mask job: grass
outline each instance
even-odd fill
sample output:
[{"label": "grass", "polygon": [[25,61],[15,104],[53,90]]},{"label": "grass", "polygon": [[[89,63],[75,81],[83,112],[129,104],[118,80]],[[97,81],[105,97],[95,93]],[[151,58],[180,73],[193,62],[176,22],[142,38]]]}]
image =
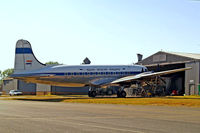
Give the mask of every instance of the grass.
[{"label": "grass", "polygon": [[132,105],[144,105],[163,106],[179,106],[196,107],[200,107],[200,96],[171,96],[163,97],[145,98],[117,98],[109,97],[105,98],[105,97],[90,98],[84,95],[78,95],[80,96],[74,95],[61,96],[53,95],[49,95],[45,96],[22,96],[8,97],[4,97],[1,99],[14,100],[21,100],[36,101],[55,102],[77,103],[83,103],[102,104],[113,104]]},{"label": "grass", "polygon": [[169,97],[171,98],[165,97],[161,97],[163,98],[103,98],[85,99],[68,99],[63,101],[63,102],[78,103],[87,103],[104,104],[115,104],[132,105],[149,105],[166,106],[183,106],[196,107],[200,107],[200,98],[196,99],[192,98],[175,98]]}]

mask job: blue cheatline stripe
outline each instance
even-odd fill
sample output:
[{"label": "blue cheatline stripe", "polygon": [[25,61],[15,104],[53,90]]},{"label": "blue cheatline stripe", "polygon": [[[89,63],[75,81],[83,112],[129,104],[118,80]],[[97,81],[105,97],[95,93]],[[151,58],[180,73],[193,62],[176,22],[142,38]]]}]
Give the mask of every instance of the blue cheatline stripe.
[{"label": "blue cheatline stripe", "polygon": [[16,54],[33,54],[32,49],[30,48],[16,48]]},{"label": "blue cheatline stripe", "polygon": [[104,74],[101,74],[101,72],[98,73],[94,72],[93,74],[90,72],[81,72],[83,73],[75,72],[59,73],[41,73],[25,74],[14,74],[11,76],[15,77],[22,76],[22,77],[25,76],[29,77],[27,76],[39,76],[45,74],[43,75],[48,75],[63,76],[89,76],[93,75],[94,77],[94,75],[105,76],[123,76],[134,75],[142,73],[140,72],[136,72],[130,71],[132,72],[128,72],[126,73],[128,74],[124,74],[127,72],[122,72],[117,73],[113,72],[111,75],[111,73],[106,75],[105,71]]}]

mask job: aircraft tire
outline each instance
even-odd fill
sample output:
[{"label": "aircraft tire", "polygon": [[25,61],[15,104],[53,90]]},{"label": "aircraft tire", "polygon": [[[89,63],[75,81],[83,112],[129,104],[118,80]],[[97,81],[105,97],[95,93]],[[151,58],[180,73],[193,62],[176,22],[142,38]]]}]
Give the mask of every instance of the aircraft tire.
[{"label": "aircraft tire", "polygon": [[120,94],[122,98],[125,98],[126,96],[126,92],[125,91],[121,91]]},{"label": "aircraft tire", "polygon": [[90,92],[91,94],[90,93],[91,97],[96,97],[97,93],[96,95],[96,91],[92,91]]},{"label": "aircraft tire", "polygon": [[88,94],[89,97],[91,97],[91,91],[89,91]]},{"label": "aircraft tire", "polygon": [[117,91],[117,97],[120,98],[121,98],[121,94],[120,91]]}]

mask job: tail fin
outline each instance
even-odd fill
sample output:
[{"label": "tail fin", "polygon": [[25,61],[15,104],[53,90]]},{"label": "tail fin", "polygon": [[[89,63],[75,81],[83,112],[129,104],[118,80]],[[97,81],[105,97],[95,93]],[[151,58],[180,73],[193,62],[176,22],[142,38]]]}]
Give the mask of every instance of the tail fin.
[{"label": "tail fin", "polygon": [[45,64],[43,64],[37,60],[33,53],[31,46],[31,44],[26,40],[18,40],[16,44],[15,58],[15,62],[14,71],[16,73],[26,71],[35,70],[41,68],[45,66]]}]

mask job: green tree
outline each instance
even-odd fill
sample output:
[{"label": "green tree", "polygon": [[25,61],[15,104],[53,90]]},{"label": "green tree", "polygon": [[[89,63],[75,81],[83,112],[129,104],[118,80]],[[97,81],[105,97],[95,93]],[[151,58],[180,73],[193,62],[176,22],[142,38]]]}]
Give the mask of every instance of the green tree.
[{"label": "green tree", "polygon": [[0,69],[0,81],[2,78],[2,73]]},{"label": "green tree", "polygon": [[12,68],[8,69],[4,70],[6,71],[1,72],[1,79],[7,78],[8,77],[14,73],[14,69]]},{"label": "green tree", "polygon": [[60,63],[52,61],[48,61],[50,62],[46,62],[45,64],[50,65],[60,65]]},{"label": "green tree", "polygon": [[3,78],[4,79],[8,77],[12,74],[13,74],[14,70],[15,69],[6,69],[6,70],[2,72],[1,70],[0,73],[0,89],[2,89]]},{"label": "green tree", "polygon": [[2,73],[0,69],[0,89],[1,91],[2,79]]}]

